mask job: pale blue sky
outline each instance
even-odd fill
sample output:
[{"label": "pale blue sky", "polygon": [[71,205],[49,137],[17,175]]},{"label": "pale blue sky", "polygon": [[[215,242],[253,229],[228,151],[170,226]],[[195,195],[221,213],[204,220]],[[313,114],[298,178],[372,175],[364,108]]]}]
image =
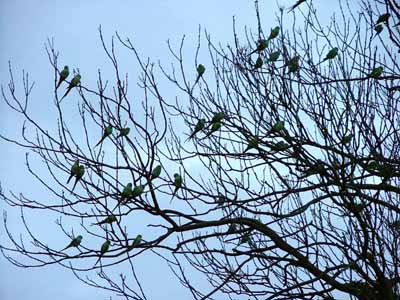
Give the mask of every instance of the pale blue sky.
[{"label": "pale blue sky", "polygon": [[[156,61],[160,59],[164,65],[168,65],[173,61],[167,50],[166,40],[170,38],[172,45],[178,47],[182,36],[186,34],[188,46],[196,41],[199,25],[210,32],[214,40],[224,45],[232,39],[232,16],[236,16],[238,31],[243,32],[245,25],[252,29],[256,29],[256,23],[253,0],[220,0],[186,1],[180,0],[120,1],[90,0],[82,1],[72,0],[68,1],[50,0],[14,0],[0,2],[0,83],[5,86],[8,82],[8,60],[12,62],[16,82],[21,92],[22,70],[29,72],[30,78],[37,83],[31,97],[32,113],[44,127],[50,127],[55,125],[51,112],[53,75],[44,47],[47,37],[54,38],[56,48],[60,51],[60,65],[68,64],[79,68],[83,76],[85,84],[94,84],[99,67],[105,74],[110,66],[101,47],[97,29],[101,24],[105,38],[109,40],[115,31],[133,40],[142,55]],[[72,273],[57,266],[35,269],[24,269],[13,267],[0,256],[0,298],[8,300],[53,299],[108,299],[109,293],[89,287],[76,280]],[[3,189],[27,193],[32,196],[43,197],[47,192],[27,172],[24,163],[24,150],[0,140],[0,180]],[[149,288],[154,279],[157,283],[157,289],[149,289],[149,299],[158,299],[162,298],[181,299],[188,295],[169,273],[156,271],[158,264],[144,257],[140,264],[149,268],[142,278]],[[10,111],[1,100],[0,107],[0,127],[1,133],[19,138],[22,120]],[[264,30],[268,31],[275,23],[276,1],[261,1],[261,5]],[[46,235],[55,234],[54,218],[48,218],[37,215],[32,220],[32,227]],[[1,211],[7,211],[12,230],[18,236],[21,226],[18,212],[0,202]],[[132,84],[137,73],[129,68],[131,58],[121,51],[120,62],[124,71],[129,72]],[[335,6],[331,1],[321,1],[325,5],[320,7],[329,14]],[[6,239],[3,225],[0,230],[2,244]],[[278,3],[286,7],[294,2],[285,0]],[[73,107],[66,106],[66,111],[74,116]],[[176,92],[171,91],[171,97]]]}]

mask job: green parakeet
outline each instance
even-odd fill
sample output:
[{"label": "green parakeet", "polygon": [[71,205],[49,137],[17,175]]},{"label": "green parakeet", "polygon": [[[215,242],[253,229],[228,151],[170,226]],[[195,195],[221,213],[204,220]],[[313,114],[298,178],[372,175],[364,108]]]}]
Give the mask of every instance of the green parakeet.
[{"label": "green parakeet", "polygon": [[263,64],[263,61],[261,57],[259,56],[256,61],[254,65],[253,71],[254,70],[261,68]]},{"label": "green parakeet", "polygon": [[133,187],[132,183],[128,183],[124,188],[122,192],[121,193],[121,201],[122,201],[130,197],[131,197],[133,191],[132,188]]},{"label": "green parakeet", "polygon": [[142,235],[138,234],[134,240],[131,246],[130,247],[131,249],[135,247],[139,246],[142,240]]},{"label": "green parakeet", "polygon": [[385,14],[380,15],[377,20],[375,24],[377,25],[378,24],[383,23],[387,23],[389,19],[390,15],[389,13],[385,13]]},{"label": "green parakeet", "polygon": [[60,73],[60,77],[58,83],[56,87],[56,91],[61,84],[69,75],[69,68],[66,64],[66,66],[64,66],[64,68]]},{"label": "green parakeet", "polygon": [[280,142],[275,143],[270,146],[271,148],[272,149],[276,151],[282,151],[286,150],[290,147],[289,144],[288,144],[283,141],[278,141]]},{"label": "green parakeet", "polygon": [[216,113],[215,113],[211,121],[211,123],[215,123],[220,122],[225,118],[225,113],[223,112],[218,112]]},{"label": "green parakeet", "polygon": [[273,39],[276,38],[279,34],[280,28],[281,27],[277,26],[272,29],[271,30],[270,34],[268,38],[268,41]]},{"label": "green parakeet", "polygon": [[200,64],[197,67],[197,75],[194,85],[196,85],[196,84],[203,75],[204,74],[206,69],[205,69],[204,65]]},{"label": "green parakeet", "polygon": [[280,55],[280,51],[273,51],[275,52],[271,52],[269,55],[269,59],[268,60],[269,62],[273,62],[277,61]]},{"label": "green parakeet", "polygon": [[292,73],[298,71],[299,67],[299,61],[300,57],[299,56],[295,56],[289,60],[286,64],[286,65],[288,68],[288,73]]},{"label": "green parakeet", "polygon": [[206,120],[204,119],[199,119],[193,131],[189,137],[188,138],[188,139],[192,139],[197,133],[204,129],[206,122]]},{"label": "green parakeet", "polygon": [[111,215],[109,216],[97,223],[92,224],[95,225],[100,225],[107,224],[111,224],[116,221],[117,221],[117,218],[113,215]]},{"label": "green parakeet", "polygon": [[289,10],[289,12],[292,11],[301,4],[307,0],[298,0]]},{"label": "green parakeet", "polygon": [[71,179],[79,173],[79,161],[77,161],[79,160],[75,161],[71,168],[70,173],[70,175],[67,181],[67,185],[69,183]]},{"label": "green parakeet", "polygon": [[325,57],[322,62],[324,62],[324,61],[333,59],[337,56],[338,52],[338,49],[339,48],[335,47],[333,48],[329,51]]},{"label": "green parakeet", "polygon": [[181,176],[177,173],[175,173],[174,176],[174,183],[173,183],[175,187],[175,189],[172,195],[172,199],[174,197],[176,193],[182,186],[183,180]]},{"label": "green parakeet", "polygon": [[351,139],[352,141],[353,135],[351,134],[347,135],[346,135],[341,138],[341,142],[342,144],[346,144],[350,143]]},{"label": "green parakeet", "polygon": [[384,68],[381,66],[377,67],[375,67],[371,72],[369,75],[371,77],[376,79],[380,77],[382,75],[383,71]]},{"label": "green parakeet", "polygon": [[211,129],[207,134],[205,137],[206,138],[210,136],[212,134],[220,129],[222,125],[220,122],[215,122],[217,123],[212,123]]},{"label": "green parakeet", "polygon": [[61,100],[67,96],[71,90],[73,88],[79,85],[80,84],[81,76],[80,74],[76,74],[78,75],[74,76],[69,85],[64,95],[61,99]]},{"label": "green parakeet", "polygon": [[159,166],[156,166],[153,170],[151,174],[151,180],[152,180],[159,177],[161,173],[162,169],[161,165],[157,165]]},{"label": "green parakeet", "polygon": [[97,144],[96,143],[95,147],[97,146],[104,141],[107,137],[111,135],[113,131],[113,127],[110,125],[104,128],[106,129],[103,130],[103,134],[101,138]]},{"label": "green parakeet", "polygon": [[97,264],[105,253],[109,250],[110,244],[111,242],[108,240],[106,240],[102,245],[100,249],[100,254],[97,261],[96,261],[95,265],[97,265]]},{"label": "green parakeet", "polygon": [[255,137],[254,137],[250,139],[248,143],[247,148],[243,151],[246,152],[251,149],[255,149],[258,148],[258,139]]},{"label": "green parakeet", "polygon": [[260,41],[259,39],[258,45],[257,43],[256,49],[249,54],[250,55],[257,52],[261,52],[265,50],[268,46],[268,40],[262,39]]},{"label": "green parakeet", "polygon": [[121,128],[119,133],[117,137],[117,138],[121,137],[125,137],[128,136],[129,132],[130,132],[130,128],[128,127],[124,128]]},{"label": "green parakeet", "polygon": [[137,185],[139,186],[135,186],[133,190],[132,189],[131,197],[137,197],[141,195],[144,191],[145,186],[143,185]]},{"label": "green parakeet", "polygon": [[280,120],[276,122],[271,128],[271,132],[278,132],[284,129],[285,127],[284,121],[282,121]]},{"label": "green parakeet", "polygon": [[82,165],[80,165],[79,168],[79,170],[76,175],[76,179],[73,187],[72,190],[73,191],[77,184],[79,180],[81,180],[83,178],[85,171],[85,167]]},{"label": "green parakeet", "polygon": [[76,236],[78,237],[73,238],[69,244],[63,249],[60,251],[63,251],[69,248],[74,247],[78,247],[80,245],[83,238],[81,235]]}]

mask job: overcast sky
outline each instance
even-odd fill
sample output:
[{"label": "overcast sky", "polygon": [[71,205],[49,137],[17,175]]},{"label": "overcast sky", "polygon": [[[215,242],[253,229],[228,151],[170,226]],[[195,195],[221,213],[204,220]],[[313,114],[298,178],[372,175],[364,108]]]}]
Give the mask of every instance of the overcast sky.
[{"label": "overcast sky", "polygon": [[[60,52],[60,65],[68,64],[79,69],[85,75],[84,82],[88,84],[95,83],[98,67],[107,70],[109,64],[102,49],[98,35],[98,26],[102,26],[104,36],[108,40],[115,31],[133,41],[144,58],[149,57],[155,61],[160,60],[164,65],[168,65],[173,61],[167,49],[166,41],[170,38],[172,45],[178,47],[183,34],[187,36],[189,43],[196,41],[199,24],[210,32],[214,41],[220,41],[223,46],[232,39],[232,16],[236,17],[238,28],[243,32],[244,25],[256,29],[254,2],[250,0],[205,0],[201,1],[161,0],[136,1],[74,0],[65,1],[53,0],[8,0],[0,2],[0,82],[5,88],[9,80],[8,61],[11,61],[18,90],[21,92],[22,70],[29,72],[30,80],[35,81],[35,86],[31,99],[31,113],[45,126],[54,126],[54,120],[51,116],[53,73],[44,48],[47,38],[54,38],[55,46]],[[0,260],[0,298],[17,300],[42,299],[108,299],[108,293],[87,286],[76,280],[72,273],[57,266],[33,269],[23,269],[12,266],[1,255]],[[24,164],[25,151],[13,145],[0,140],[0,181],[3,189],[27,193],[32,196],[43,197],[47,192],[28,173]],[[145,257],[140,264],[150,266],[144,276],[144,280],[157,279],[157,288],[150,292],[149,299],[171,298],[182,299],[188,295],[174,279],[171,275],[160,274],[157,270],[157,264]],[[1,100],[0,107],[0,130],[2,134],[19,137],[23,120],[10,111]],[[276,1],[260,1],[265,32],[275,24]],[[54,220],[38,215],[30,220],[36,231],[47,235],[56,233]],[[1,211],[7,211],[12,231],[17,235],[23,229],[18,219],[19,211],[0,202]],[[330,1],[319,1],[325,4],[320,6],[321,14],[328,15],[335,6]],[[4,227],[0,226],[1,244],[6,241]],[[130,58],[121,54],[121,64],[128,63]],[[278,1],[283,6],[287,7],[294,1]],[[135,70],[125,70],[136,76]],[[71,113],[73,108],[66,106]]]}]

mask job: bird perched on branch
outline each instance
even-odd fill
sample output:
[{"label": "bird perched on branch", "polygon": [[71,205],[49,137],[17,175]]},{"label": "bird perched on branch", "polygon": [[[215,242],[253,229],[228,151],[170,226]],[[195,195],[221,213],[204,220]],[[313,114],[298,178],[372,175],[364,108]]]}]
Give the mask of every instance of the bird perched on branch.
[{"label": "bird perched on branch", "polygon": [[64,66],[64,68],[60,73],[60,77],[58,83],[56,87],[56,91],[61,84],[69,75],[69,68],[66,64],[66,66]]}]

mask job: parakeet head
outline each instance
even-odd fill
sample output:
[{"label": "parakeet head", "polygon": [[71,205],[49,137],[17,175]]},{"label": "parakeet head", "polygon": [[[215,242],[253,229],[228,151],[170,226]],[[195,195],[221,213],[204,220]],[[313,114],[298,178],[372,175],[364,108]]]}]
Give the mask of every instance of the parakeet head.
[{"label": "parakeet head", "polygon": [[197,68],[197,71],[199,75],[200,75],[204,74],[205,70],[205,69],[204,65],[200,64],[199,64]]}]

